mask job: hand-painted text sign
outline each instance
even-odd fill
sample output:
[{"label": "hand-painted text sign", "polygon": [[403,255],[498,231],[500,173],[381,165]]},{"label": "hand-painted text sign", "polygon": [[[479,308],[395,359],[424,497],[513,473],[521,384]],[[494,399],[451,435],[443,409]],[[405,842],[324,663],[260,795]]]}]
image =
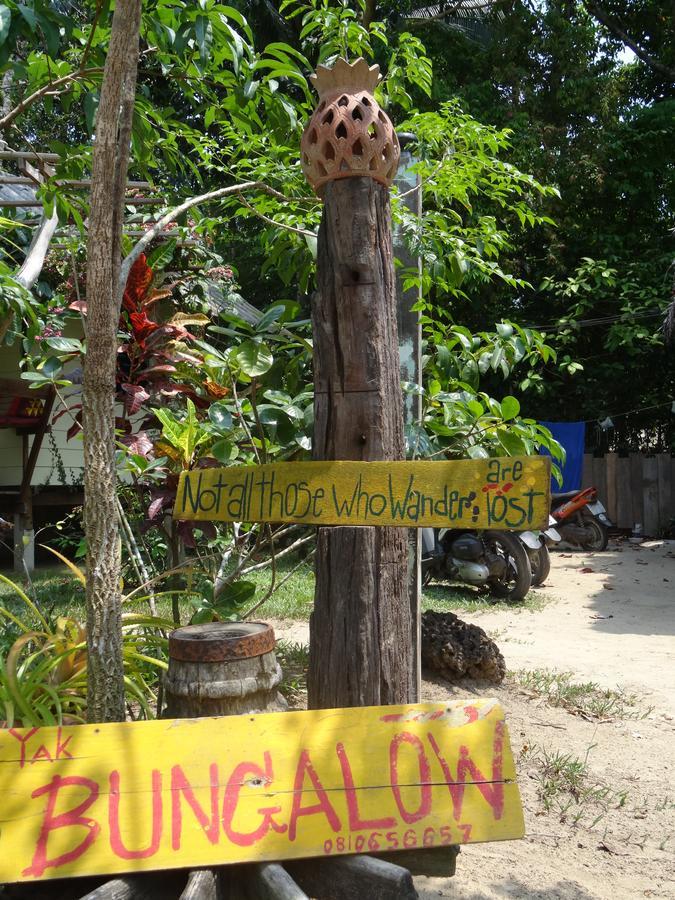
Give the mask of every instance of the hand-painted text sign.
[{"label": "hand-painted text sign", "polygon": [[521,837],[525,828],[503,711],[495,700],[473,700],[440,704],[364,708],[98,725],[0,730],[0,882],[6,882],[159,869],[418,848]]},{"label": "hand-painted text sign", "polygon": [[351,462],[347,461],[282,463],[269,465],[203,469],[181,474],[174,512],[174,518],[190,520],[261,522],[299,522],[318,525],[376,525],[414,527],[428,526],[525,530],[547,528],[549,509],[550,462],[547,457],[517,457],[453,461]]}]

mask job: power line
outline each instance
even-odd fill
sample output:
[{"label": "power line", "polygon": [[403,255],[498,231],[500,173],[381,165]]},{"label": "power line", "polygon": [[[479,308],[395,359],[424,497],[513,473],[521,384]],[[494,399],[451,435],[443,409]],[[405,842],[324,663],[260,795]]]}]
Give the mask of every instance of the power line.
[{"label": "power line", "polygon": [[525,327],[541,331],[560,331],[567,328],[580,328],[609,323],[623,319],[627,321],[638,318],[642,319],[649,318],[661,317],[665,315],[665,311],[651,311],[653,312],[633,313],[624,313],[612,316],[591,318],[578,320],[565,323],[551,323],[547,325],[529,325]]},{"label": "power line", "polygon": [[[619,418],[630,415],[634,413],[652,410],[673,404],[673,398],[658,404],[637,408],[620,413],[605,414],[605,418]],[[599,417],[584,420],[584,423],[599,423]]]}]

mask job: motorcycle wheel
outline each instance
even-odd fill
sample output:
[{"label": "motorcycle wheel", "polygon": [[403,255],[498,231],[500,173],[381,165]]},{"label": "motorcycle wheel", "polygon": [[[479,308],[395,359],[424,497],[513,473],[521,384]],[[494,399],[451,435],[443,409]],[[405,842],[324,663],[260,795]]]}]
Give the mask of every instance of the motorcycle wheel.
[{"label": "motorcycle wheel", "polygon": [[584,520],[584,526],[591,534],[591,538],[583,544],[584,548],[593,551],[600,552],[606,550],[608,543],[608,531],[603,525],[594,519],[589,518]]},{"label": "motorcycle wheel", "polygon": [[488,581],[488,587],[493,595],[508,602],[520,602],[525,598],[532,584],[532,571],[529,558],[524,546],[518,537],[505,532],[492,532],[488,531],[483,533],[483,540],[490,551],[504,557],[506,561],[506,573],[502,576]]},{"label": "motorcycle wheel", "polygon": [[532,586],[539,586],[544,583],[550,572],[551,565],[549,549],[543,543],[538,550],[531,551],[529,556],[532,572]]}]

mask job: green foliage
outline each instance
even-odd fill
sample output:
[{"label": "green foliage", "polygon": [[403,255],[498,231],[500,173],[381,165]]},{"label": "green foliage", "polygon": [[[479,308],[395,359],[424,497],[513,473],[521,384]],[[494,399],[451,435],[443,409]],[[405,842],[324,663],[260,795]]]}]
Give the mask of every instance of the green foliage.
[{"label": "green foliage", "polygon": [[[0,710],[5,726],[40,727],[46,725],[84,722],[86,717],[87,682],[85,633],[83,625],[72,616],[50,616],[18,585],[0,574],[0,581],[16,595],[19,603],[8,600],[0,608],[0,614],[5,628],[19,634],[0,653]],[[147,718],[153,717],[154,688],[158,669],[166,669],[167,642],[164,631],[171,623],[156,617],[139,614],[125,614],[123,618],[123,651],[127,702],[138,707],[141,715]],[[79,569],[53,550],[69,566],[78,580],[83,583],[86,576]]]}]

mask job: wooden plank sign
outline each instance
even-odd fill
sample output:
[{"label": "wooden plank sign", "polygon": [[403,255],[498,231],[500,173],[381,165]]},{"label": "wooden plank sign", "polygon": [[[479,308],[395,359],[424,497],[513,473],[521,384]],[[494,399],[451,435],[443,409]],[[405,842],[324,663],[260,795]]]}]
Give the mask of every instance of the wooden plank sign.
[{"label": "wooden plank sign", "polygon": [[520,837],[524,834],[523,816],[503,711],[495,699],[347,709],[0,731],[0,882],[20,881],[180,867],[205,867],[231,863],[408,849]]},{"label": "wooden plank sign", "polygon": [[297,522],[319,525],[370,525],[416,527],[429,526],[522,531],[547,528],[550,503],[550,461],[546,456],[451,461],[367,462],[342,461],[285,463],[195,470],[181,474],[174,512],[174,518],[190,520],[263,522]]}]

